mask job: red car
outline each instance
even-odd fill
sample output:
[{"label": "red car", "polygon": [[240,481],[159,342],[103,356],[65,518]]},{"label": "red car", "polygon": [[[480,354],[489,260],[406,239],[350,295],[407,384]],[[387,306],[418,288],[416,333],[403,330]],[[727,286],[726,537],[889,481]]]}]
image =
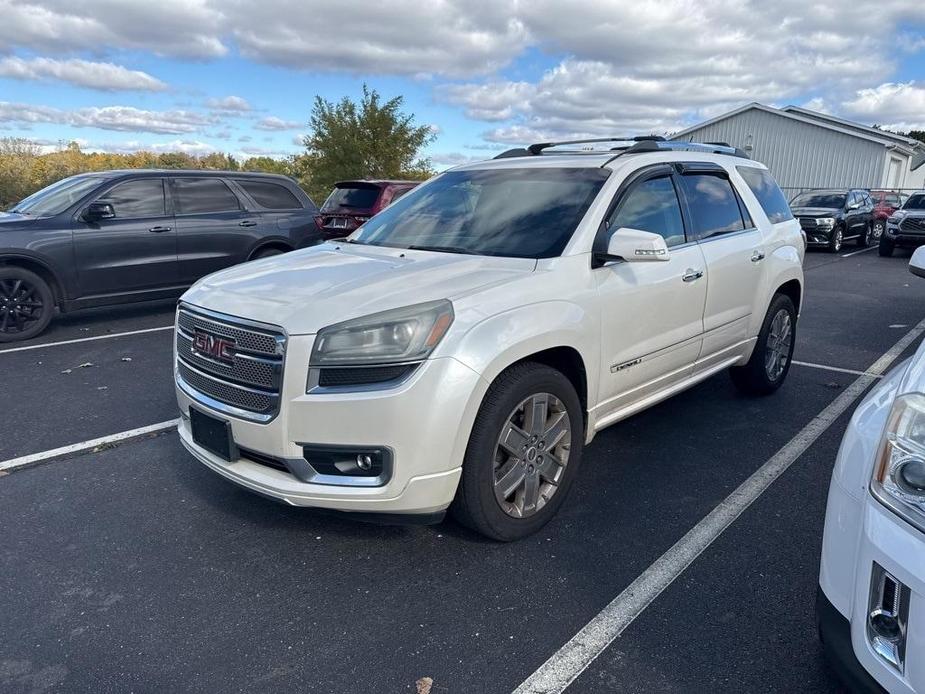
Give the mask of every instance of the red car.
[{"label": "red car", "polygon": [[379,180],[357,180],[337,182],[334,189],[325,201],[315,219],[316,224],[326,238],[337,238],[346,236],[374,215],[418,185],[421,181]]},{"label": "red car", "polygon": [[903,200],[899,193],[891,191],[880,191],[870,190],[870,196],[874,202],[872,233],[872,241],[878,241],[886,229],[886,220],[898,209],[902,206]]}]

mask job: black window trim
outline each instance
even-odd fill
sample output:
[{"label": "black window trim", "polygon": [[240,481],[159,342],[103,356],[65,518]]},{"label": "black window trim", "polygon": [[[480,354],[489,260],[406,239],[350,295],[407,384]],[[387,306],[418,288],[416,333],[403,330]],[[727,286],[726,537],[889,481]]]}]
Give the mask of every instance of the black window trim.
[{"label": "black window trim", "polygon": [[[729,184],[737,201],[743,228],[739,230],[712,235],[708,237],[687,242],[701,244],[726,239],[749,233],[760,232],[759,228],[754,221],[754,214],[747,207],[731,176],[729,171],[720,165],[709,162],[680,162],[676,164],[679,176],[690,175],[713,175],[725,179]],[[683,211],[687,214],[689,219],[693,219],[687,198],[678,182],[675,187],[679,192]],[[747,211],[752,225],[747,227],[745,216],[742,208]]]},{"label": "black window trim", "polygon": [[[253,212],[248,207],[240,195],[235,190],[236,186],[230,184],[231,180],[221,176],[201,176],[179,175],[168,176],[171,202],[175,217],[185,217],[202,215],[225,214],[236,212]],[[217,180],[223,183],[238,201],[238,207],[234,209],[216,210],[205,212],[200,212],[182,213],[178,211],[176,203],[176,194],[177,182],[182,179],[196,179]]]},{"label": "black window trim", "polygon": [[83,219],[85,213],[90,204],[99,201],[117,187],[124,184],[147,180],[160,180],[164,201],[165,214],[139,217],[117,217],[110,220],[100,220],[114,222],[127,222],[163,219],[174,216],[173,209],[173,202],[166,187],[167,177],[162,175],[154,175],[152,176],[134,176],[109,180],[109,185],[102,189],[90,194],[85,203],[80,204],[74,216],[75,220],[85,223]]}]

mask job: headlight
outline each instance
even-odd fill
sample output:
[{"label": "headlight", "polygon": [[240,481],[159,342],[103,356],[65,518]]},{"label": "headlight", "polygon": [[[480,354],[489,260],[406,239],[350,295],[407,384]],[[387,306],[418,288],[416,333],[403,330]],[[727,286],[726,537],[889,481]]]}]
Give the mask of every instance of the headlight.
[{"label": "headlight", "polygon": [[329,326],[318,332],[310,360],[312,366],[387,364],[417,361],[427,358],[443,337],[454,320],[452,304],[447,300],[440,300],[371,315]]},{"label": "headlight", "polygon": [[830,217],[828,218],[817,218],[817,226],[824,227],[833,227],[835,224],[835,219]]},{"label": "headlight", "polygon": [[925,395],[916,393],[897,397],[887,423],[872,481],[872,491],[883,503],[918,527],[925,528]]}]

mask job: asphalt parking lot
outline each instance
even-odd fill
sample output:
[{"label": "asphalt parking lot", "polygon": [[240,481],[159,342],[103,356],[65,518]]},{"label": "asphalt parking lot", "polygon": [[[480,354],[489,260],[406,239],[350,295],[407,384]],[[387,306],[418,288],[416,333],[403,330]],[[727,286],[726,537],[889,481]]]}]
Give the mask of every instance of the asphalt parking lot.
[{"label": "asphalt parking lot", "polygon": [[[538,535],[507,546],[486,541],[449,521],[428,528],[368,525],[272,503],[227,483],[190,458],[170,431],[0,474],[0,690],[94,692],[200,691],[415,692],[421,678],[432,678],[431,692],[512,692],[729,495],[800,433],[925,318],[925,282],[907,273],[908,253],[886,258],[848,248],[842,255],[808,254],[805,298],[790,379],[776,395],[761,400],[741,397],[724,374],[601,433],[587,450],[581,475],[560,514]],[[826,493],[834,456],[855,401],[780,476],[574,679],[567,692],[840,691],[820,657],[813,612]],[[5,412],[0,425],[0,462],[176,418],[171,375],[172,302],[67,315],[36,341],[0,347]],[[896,361],[912,353],[921,339],[916,331]]]}]

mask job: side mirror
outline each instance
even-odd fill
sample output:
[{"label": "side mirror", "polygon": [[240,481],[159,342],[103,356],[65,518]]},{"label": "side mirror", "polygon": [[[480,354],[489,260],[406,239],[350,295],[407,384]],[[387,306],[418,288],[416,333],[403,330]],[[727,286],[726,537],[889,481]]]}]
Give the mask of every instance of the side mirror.
[{"label": "side mirror", "polygon": [[107,203],[94,202],[89,204],[83,215],[84,219],[88,221],[96,221],[115,218],[115,214],[113,206]]},{"label": "side mirror", "polygon": [[664,238],[658,234],[625,227],[619,229],[611,235],[608,245],[606,254],[608,260],[621,259],[627,262],[639,262],[666,261],[670,259],[669,251]]},{"label": "side mirror", "polygon": [[909,269],[912,274],[925,278],[925,245],[917,249],[912,256],[909,265]]}]

